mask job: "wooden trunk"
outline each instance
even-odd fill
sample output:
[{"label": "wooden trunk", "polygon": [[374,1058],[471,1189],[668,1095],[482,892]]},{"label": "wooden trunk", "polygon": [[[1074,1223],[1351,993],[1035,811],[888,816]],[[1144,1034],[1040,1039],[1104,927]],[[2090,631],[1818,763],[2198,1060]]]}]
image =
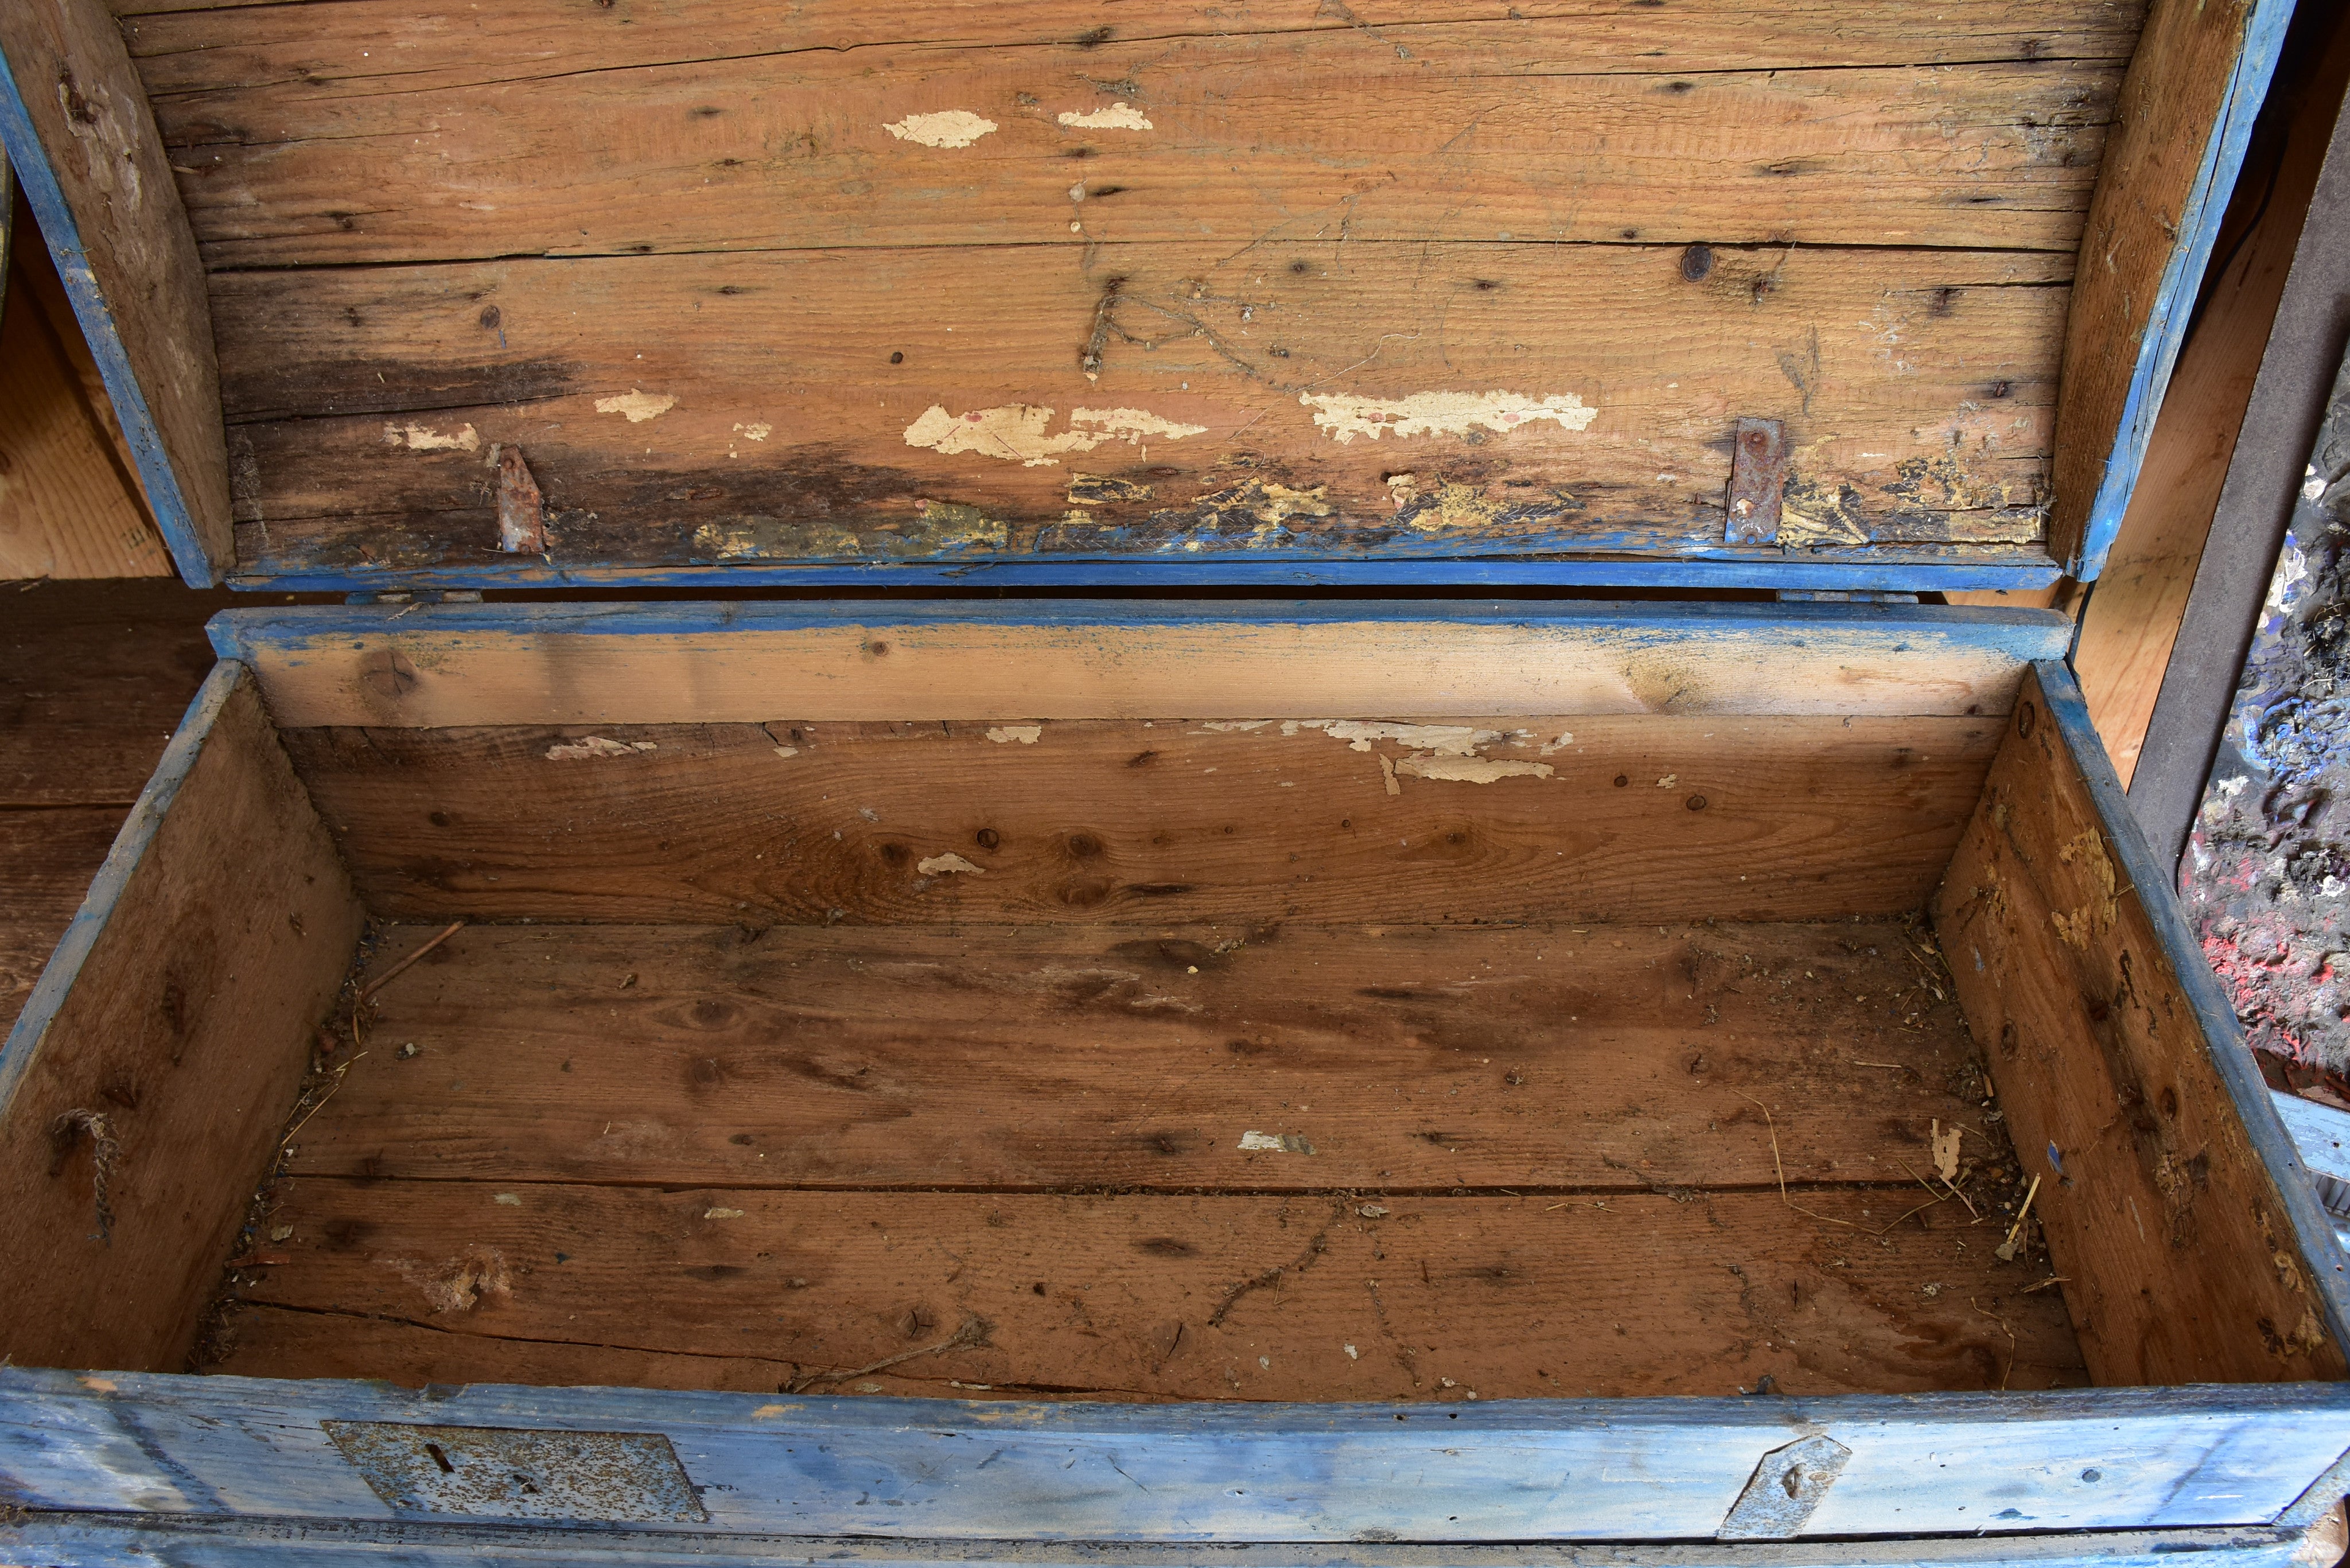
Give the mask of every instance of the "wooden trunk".
[{"label": "wooden trunk", "polygon": [[[183,576],[354,597],[221,617],[218,666],[0,1056],[0,1557],[83,1563],[1196,1563],[1328,1566],[2146,1563],[2196,1551],[2282,1564],[2350,1481],[2349,1267],[2085,720],[2057,614],[1914,602],[1947,589],[2031,594],[2101,569],[2280,39],[2286,0],[1729,4],[1729,0],[745,5],[743,0],[17,2],[0,9],[0,122]],[[910,586],[964,597],[815,600],[783,590]],[[1145,590],[1127,599],[975,597],[1004,587]],[[1575,602],[1575,585],[1690,602]]]},{"label": "wooden trunk", "polygon": [[2043,612],[1858,607],[1146,607],[422,606],[228,612],[214,626],[224,659],[7,1048],[1,1468],[47,1543],[127,1553],[167,1514],[176,1551],[359,1550],[359,1521],[413,1521],[418,1553],[471,1552],[463,1521],[626,1523],[756,1556],[755,1537],[861,1536],[950,1554],[983,1542],[1574,1542],[1882,1538],[1856,1560],[1914,1561],[1915,1536],[1969,1536],[1996,1561],[2083,1552],[2083,1531],[2153,1531],[2143,1549],[2288,1550],[2294,1507],[2350,1448],[2342,1259],[2227,1012],[2124,813]]}]

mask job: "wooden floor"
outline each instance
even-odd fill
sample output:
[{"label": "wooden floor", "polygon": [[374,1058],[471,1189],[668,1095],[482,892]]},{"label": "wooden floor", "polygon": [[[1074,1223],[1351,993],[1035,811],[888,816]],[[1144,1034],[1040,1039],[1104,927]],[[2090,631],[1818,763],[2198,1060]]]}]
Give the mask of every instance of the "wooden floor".
[{"label": "wooden floor", "polygon": [[172,580],[0,585],[0,1036],[11,1024],[213,660],[202,625],[229,597],[192,592]]},{"label": "wooden floor", "polygon": [[[2039,1387],[2085,1382],[2060,1294],[2037,1254],[1998,1260],[2014,1169],[1940,968],[1898,921],[1764,925],[1378,928],[467,926],[386,984],[362,1012],[363,1050],[307,1118],[232,1290],[215,1370],[258,1375],[1111,1398],[1407,1398]],[[1961,1130],[1960,1198],[1929,1187],[1936,1127]],[[439,928],[384,931],[362,968],[381,977]]]}]

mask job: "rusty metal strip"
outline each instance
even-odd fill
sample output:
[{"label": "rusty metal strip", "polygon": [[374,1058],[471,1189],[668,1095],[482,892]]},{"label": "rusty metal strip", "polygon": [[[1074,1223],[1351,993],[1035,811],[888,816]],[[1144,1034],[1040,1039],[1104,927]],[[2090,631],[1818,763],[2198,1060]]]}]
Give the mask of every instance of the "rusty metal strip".
[{"label": "rusty metal strip", "polygon": [[668,1438],[659,1433],[515,1429],[329,1419],[319,1423],[330,1439],[385,1503],[404,1512],[490,1518],[628,1523],[705,1522],[708,1517]]},{"label": "rusty metal strip", "polygon": [[1783,491],[1787,477],[1788,446],[1784,424],[1779,421],[1740,419],[1737,428],[1725,533],[1726,541],[1732,544],[1775,544],[1781,518]]},{"label": "rusty metal strip", "polygon": [[1766,1452],[1715,1534],[1719,1541],[1783,1541],[1797,1537],[1851,1456],[1851,1449],[1821,1433]]}]

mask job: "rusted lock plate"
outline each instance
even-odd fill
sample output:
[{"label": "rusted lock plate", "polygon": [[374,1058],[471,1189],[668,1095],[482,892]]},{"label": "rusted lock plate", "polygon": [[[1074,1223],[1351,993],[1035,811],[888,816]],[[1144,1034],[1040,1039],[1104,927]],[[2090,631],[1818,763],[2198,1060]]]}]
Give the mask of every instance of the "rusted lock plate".
[{"label": "rusted lock plate", "polygon": [[625,1522],[704,1522],[708,1518],[667,1437],[658,1433],[553,1431],[326,1420],[320,1426],[385,1503],[402,1511],[477,1517]]}]

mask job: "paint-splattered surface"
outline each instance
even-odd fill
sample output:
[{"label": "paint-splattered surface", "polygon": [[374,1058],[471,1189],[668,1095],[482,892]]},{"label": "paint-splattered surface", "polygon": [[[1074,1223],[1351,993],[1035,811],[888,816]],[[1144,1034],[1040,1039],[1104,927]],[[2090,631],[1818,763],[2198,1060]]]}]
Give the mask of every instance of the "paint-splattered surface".
[{"label": "paint-splattered surface", "polygon": [[2229,990],[2252,1045],[2295,1067],[2338,1075],[2350,1068],[2350,935],[2345,935],[2350,892],[2350,364],[2334,390],[2180,873],[2180,888],[2214,969]]}]

